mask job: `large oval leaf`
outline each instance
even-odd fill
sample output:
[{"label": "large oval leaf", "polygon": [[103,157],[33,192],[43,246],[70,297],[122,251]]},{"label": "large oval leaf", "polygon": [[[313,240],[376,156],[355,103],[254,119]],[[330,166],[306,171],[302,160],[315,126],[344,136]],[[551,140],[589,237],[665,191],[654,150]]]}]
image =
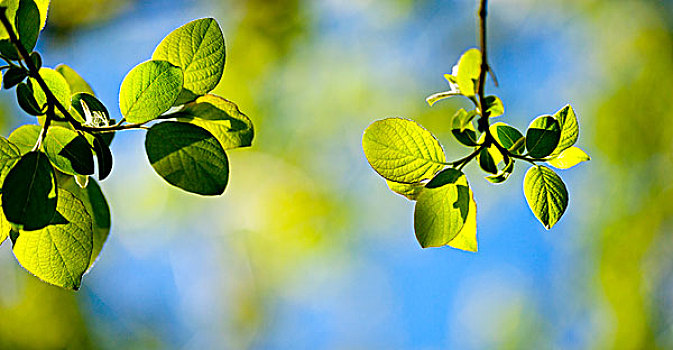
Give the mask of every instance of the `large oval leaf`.
[{"label": "large oval leaf", "polygon": [[155,171],[169,183],[186,191],[203,195],[218,195],[223,193],[228,181],[229,173],[228,159],[223,149],[215,137],[207,131],[197,126],[185,123],[173,122],[164,122],[152,126],[146,136],[145,145],[148,158]]},{"label": "large oval leaf", "polygon": [[469,209],[470,191],[466,178],[463,173],[453,168],[448,168],[436,175],[418,195],[414,213],[414,227],[417,240],[423,248],[444,246],[450,243],[461,231],[467,219]]},{"label": "large oval leaf", "polygon": [[36,231],[21,231],[12,249],[19,263],[27,270],[45,282],[65,288],[77,290],[80,286],[82,277],[89,266],[93,248],[93,238],[92,219],[83,203],[67,190],[59,189],[58,193],[59,199],[56,213],[48,226]]},{"label": "large oval leaf", "polygon": [[234,148],[251,146],[254,135],[254,131],[252,123],[248,117],[240,111],[234,103],[218,96],[208,94],[198,98],[193,102],[188,104],[179,112],[173,115],[178,121],[185,122],[199,126],[213,134],[218,140],[225,150]]},{"label": "large oval leaf", "polygon": [[559,143],[561,132],[559,124],[557,120],[550,116],[540,116],[533,120],[529,126],[526,135],[525,143],[529,155],[534,158],[542,158],[551,154]]},{"label": "large oval leaf", "polygon": [[183,82],[183,74],[181,69],[166,61],[159,61],[153,60],[139,64],[128,73],[122,82],[119,95],[121,112],[128,122],[135,123],[143,123],[154,119],[171,107],[176,100],[182,88]]},{"label": "large oval leaf", "polygon": [[568,192],[561,178],[552,170],[544,166],[537,165],[530,168],[527,172],[524,179],[524,193],[529,206],[537,218],[539,219],[546,229],[550,229],[560,218],[563,214],[567,207],[568,201]]},{"label": "large oval leaf", "polygon": [[44,141],[44,148],[45,152],[55,167],[66,174],[75,175],[90,175],[94,173],[93,153],[87,140],[74,131],[63,127],[55,126],[49,128],[47,135]]},{"label": "large oval leaf", "polygon": [[163,39],[154,52],[152,58],[156,60],[164,60],[183,69],[184,75],[184,89],[195,95],[202,95],[214,89],[219,82],[223,73],[226,55],[224,38],[221,30],[216,20],[212,18],[203,18],[188,23],[176,29]]},{"label": "large oval leaf", "polygon": [[431,177],[444,167],[445,157],[442,147],[434,136],[428,131],[413,121],[399,118],[390,118],[374,122],[366,129],[363,136],[363,149],[368,162],[377,173],[389,180],[401,183],[415,183]]},{"label": "large oval leaf", "polygon": [[54,215],[56,208],[57,196],[54,171],[46,155],[40,152],[29,152],[23,156],[8,173],[2,186],[2,196],[3,210],[7,220],[15,224],[23,226],[23,230],[36,230],[47,226]]},{"label": "large oval leaf", "polygon": [[88,93],[94,95],[93,89],[90,86],[75,70],[68,66],[64,64],[60,64],[55,67],[55,69],[58,73],[62,75],[67,82],[70,88],[72,94],[81,93]]}]

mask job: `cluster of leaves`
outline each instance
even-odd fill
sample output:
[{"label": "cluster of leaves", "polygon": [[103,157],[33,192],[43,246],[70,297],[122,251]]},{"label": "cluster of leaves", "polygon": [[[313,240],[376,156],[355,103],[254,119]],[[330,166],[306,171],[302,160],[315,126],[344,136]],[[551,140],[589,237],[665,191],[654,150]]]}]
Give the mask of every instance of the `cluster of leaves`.
[{"label": "cluster of leaves", "polygon": [[390,118],[376,121],[367,128],[363,136],[364,153],[373,169],[386,180],[391,190],[415,201],[414,226],[417,239],[422,247],[435,247],[447,245],[469,251],[477,251],[476,228],[476,205],[468,181],[461,169],[475,159],[491,183],[504,183],[513,171],[517,159],[533,164],[526,173],[523,186],[528,205],[545,228],[549,229],[560,219],[568,204],[568,192],[561,178],[552,169],[537,163],[545,163],[563,170],[589,160],[589,156],[574,145],[579,135],[578,121],[572,107],[567,105],[553,115],[542,115],[533,120],[524,134],[515,128],[502,122],[490,124],[489,119],[504,115],[504,103],[496,96],[484,96],[478,84],[483,83],[483,57],[479,49],[470,49],[463,54],[451,74],[445,74],[451,90],[430,95],[427,100],[431,107],[435,102],[455,96],[462,96],[473,102],[475,109],[468,111],[461,109],[456,112],[451,123],[451,133],[459,143],[472,149],[470,155],[452,162],[447,162],[442,146],[432,134],[414,121],[398,118]]},{"label": "cluster of leaves", "polygon": [[100,182],[111,173],[113,157],[109,147],[117,130],[147,129],[145,148],[150,163],[157,173],[169,183],[184,190],[201,195],[218,195],[224,192],[230,174],[226,149],[250,146],[253,138],[253,124],[232,102],[210,93],[221,80],[225,62],[225,46],[223,34],[217,22],[211,18],[195,20],[173,31],[160,42],[151,59],[136,66],[125,77],[120,88],[119,105],[123,118],[118,122],[110,118],[107,108],[96,96],[87,82],[70,67],[61,64],[54,69],[42,67],[40,54],[33,50],[46,18],[49,1],[41,0],[4,1],[5,7],[1,7],[0,57],[4,60],[2,83],[5,90],[15,87],[18,104],[26,113],[37,117],[38,123],[19,127],[6,138],[0,137],[0,243],[10,236],[17,261],[27,270],[47,283],[75,290],[80,287],[82,276],[95,262],[110,231],[110,210],[98,183],[91,176],[96,174]]}]

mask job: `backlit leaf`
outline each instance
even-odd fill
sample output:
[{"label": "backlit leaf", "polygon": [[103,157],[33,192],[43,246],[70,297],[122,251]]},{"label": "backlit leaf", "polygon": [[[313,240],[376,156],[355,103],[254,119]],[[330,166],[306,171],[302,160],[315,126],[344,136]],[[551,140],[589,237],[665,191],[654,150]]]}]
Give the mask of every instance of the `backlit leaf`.
[{"label": "backlit leaf", "polygon": [[32,124],[26,124],[14,130],[10,135],[8,139],[12,144],[18,148],[21,154],[25,154],[31,151],[34,147],[40,134],[41,128],[40,126]]},{"label": "backlit leaf", "polygon": [[558,121],[561,131],[560,141],[552,153],[552,155],[560,154],[564,150],[574,145],[579,137],[579,124],[573,109],[570,105],[566,105],[560,110],[554,114],[554,118]]},{"label": "backlit leaf", "polygon": [[502,101],[497,96],[492,95],[484,97],[484,107],[485,111],[488,115],[488,117],[497,117],[504,114],[504,107]]},{"label": "backlit leaf", "polygon": [[173,122],[162,122],[151,127],[146,136],[145,145],[148,158],[155,171],[169,183],[186,191],[203,195],[218,195],[223,193],[228,181],[229,173],[228,159],[223,149],[215,137],[207,131],[197,126],[185,123]]},{"label": "backlit leaf", "polygon": [[492,134],[496,141],[506,149],[515,154],[521,154],[525,147],[525,142],[524,137],[520,131],[513,127],[501,122],[497,122],[499,123],[492,124],[489,128]]},{"label": "backlit leaf", "polygon": [[89,84],[72,68],[64,64],[60,64],[55,67],[55,69],[58,73],[62,75],[67,82],[70,88],[72,94],[80,93],[81,92],[88,93],[94,95],[93,91]]},{"label": "backlit leaf", "polygon": [[54,126],[49,128],[47,135],[44,141],[44,148],[45,152],[55,167],[59,170],[67,174],[74,175],[90,175],[94,173],[94,169],[93,154],[89,144],[86,139],[75,131],[58,126]]},{"label": "backlit leaf", "polygon": [[128,73],[122,82],[119,95],[121,113],[129,123],[143,123],[154,119],[169,109],[176,100],[182,88],[183,82],[183,74],[181,69],[166,61],[158,61],[152,60],[139,64]]},{"label": "backlit leaf", "polygon": [[363,149],[368,162],[377,173],[389,180],[402,183],[415,183],[432,176],[444,167],[445,157],[442,147],[434,136],[428,131],[413,121],[399,118],[389,118],[373,122],[365,131],[363,137]]},{"label": "backlit leaf", "polygon": [[78,290],[80,286],[82,277],[90,264],[93,247],[93,236],[92,219],[83,203],[67,190],[59,189],[58,193],[59,199],[56,213],[48,226],[35,231],[21,231],[13,247],[13,251],[19,263],[27,270],[45,282],[68,289]]},{"label": "backlit leaf", "polygon": [[254,135],[254,131],[252,123],[248,117],[240,111],[234,103],[216,95],[207,94],[198,98],[193,102],[186,104],[184,108],[173,115],[179,121],[196,125],[208,131],[217,138],[220,143],[225,150],[234,148],[251,146]]},{"label": "backlit leaf", "polygon": [[567,169],[576,165],[582,162],[589,161],[590,158],[584,151],[577,147],[571,147],[564,150],[555,158],[547,162],[550,165],[556,168],[561,169]]},{"label": "backlit leaf", "polygon": [[524,193],[529,206],[537,218],[539,219],[546,229],[550,229],[560,219],[567,207],[568,203],[568,192],[561,178],[552,170],[544,166],[538,165],[530,168],[527,172],[524,179]]},{"label": "backlit leaf", "polygon": [[184,73],[184,89],[196,95],[202,95],[214,89],[219,82],[223,73],[226,55],[224,38],[221,30],[216,20],[212,18],[203,18],[188,23],[178,28],[165,37],[157,47],[152,57],[155,60],[165,60],[182,69]]},{"label": "backlit leaf", "polygon": [[478,248],[477,235],[477,207],[472,190],[470,189],[469,194],[470,192],[469,208],[466,220],[462,228],[456,237],[449,242],[448,245],[454,248],[466,251],[477,252]]},{"label": "backlit leaf", "polygon": [[534,158],[542,158],[551,154],[558,145],[561,133],[559,124],[557,120],[550,116],[540,116],[533,120],[529,126],[526,135],[526,147],[530,156]]},{"label": "backlit leaf", "polygon": [[418,196],[424,187],[424,183],[417,183],[409,184],[399,183],[388,180],[386,180],[387,185],[392,191],[405,197],[410,200],[416,200]]},{"label": "backlit leaf", "polygon": [[458,69],[456,79],[461,93],[466,96],[469,97],[475,96],[477,87],[477,82],[480,74],[482,61],[481,52],[477,49],[472,48],[466,51],[461,57],[458,63]]},{"label": "backlit leaf", "polygon": [[[71,91],[68,83],[62,75],[52,69],[43,67],[38,72],[56,98],[66,109],[70,108]],[[48,102],[44,92],[35,79],[29,78],[28,80],[34,93],[34,96],[39,106],[43,106]],[[57,114],[60,114],[60,111],[56,110]]]}]

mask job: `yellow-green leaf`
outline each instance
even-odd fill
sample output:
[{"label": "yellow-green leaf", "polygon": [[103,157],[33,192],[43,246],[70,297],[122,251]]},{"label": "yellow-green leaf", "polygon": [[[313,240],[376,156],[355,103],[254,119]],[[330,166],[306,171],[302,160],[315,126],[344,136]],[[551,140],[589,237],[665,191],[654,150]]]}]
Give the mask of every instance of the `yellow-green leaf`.
[{"label": "yellow-green leaf", "polygon": [[532,166],[527,172],[524,179],[524,193],[528,204],[530,208],[547,230],[556,224],[566,210],[568,203],[568,192],[561,178],[552,170],[544,166],[539,165],[537,166]]},{"label": "yellow-green leaf", "polygon": [[590,158],[584,151],[577,147],[571,147],[564,150],[555,158],[547,162],[550,165],[556,168],[561,169],[567,169],[572,167],[582,162],[589,161]]}]

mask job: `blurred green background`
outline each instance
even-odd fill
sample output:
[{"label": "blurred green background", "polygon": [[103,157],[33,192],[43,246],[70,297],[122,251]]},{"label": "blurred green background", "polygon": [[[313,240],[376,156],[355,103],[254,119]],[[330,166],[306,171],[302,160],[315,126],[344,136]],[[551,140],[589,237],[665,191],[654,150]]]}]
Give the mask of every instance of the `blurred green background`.
[{"label": "blurred green background", "polygon": [[[521,186],[525,166],[521,166],[504,186],[488,184],[473,165],[466,168],[478,203],[479,254],[471,254],[449,248],[421,250],[413,236],[413,204],[387,190],[385,183],[370,169],[361,150],[361,133],[373,120],[394,116],[414,118],[440,138],[450,159],[468,152],[450,139],[449,120],[462,101],[441,102],[430,109],[423,98],[447,87],[443,77],[464,50],[476,44],[476,1],[346,0],[229,1],[201,0],[52,0],[47,27],[38,44],[47,67],[65,62],[81,73],[118,119],[117,95],[122,78],[134,65],[149,58],[156,44],[171,30],[195,18],[213,16],[222,24],[228,46],[224,79],[215,92],[236,102],[255,124],[257,134],[252,148],[230,151],[232,175],[224,196],[204,199],[167,186],[147,164],[141,130],[118,134],[113,145],[115,164],[112,176],[102,184],[112,208],[113,230],[99,260],[76,294],[40,283],[17,265],[7,242],[0,247],[0,349],[198,349],[213,348],[370,349],[595,348],[636,349],[673,348],[673,74],[673,2],[669,0],[490,0],[490,60],[501,86],[486,86],[504,100],[507,122],[523,129],[537,115],[551,113],[570,102],[579,116],[581,135],[578,144],[592,156],[592,161],[561,173],[570,191],[570,207],[556,228],[546,232],[526,206]],[[33,119],[19,112],[9,91],[0,99],[2,135]]]}]

